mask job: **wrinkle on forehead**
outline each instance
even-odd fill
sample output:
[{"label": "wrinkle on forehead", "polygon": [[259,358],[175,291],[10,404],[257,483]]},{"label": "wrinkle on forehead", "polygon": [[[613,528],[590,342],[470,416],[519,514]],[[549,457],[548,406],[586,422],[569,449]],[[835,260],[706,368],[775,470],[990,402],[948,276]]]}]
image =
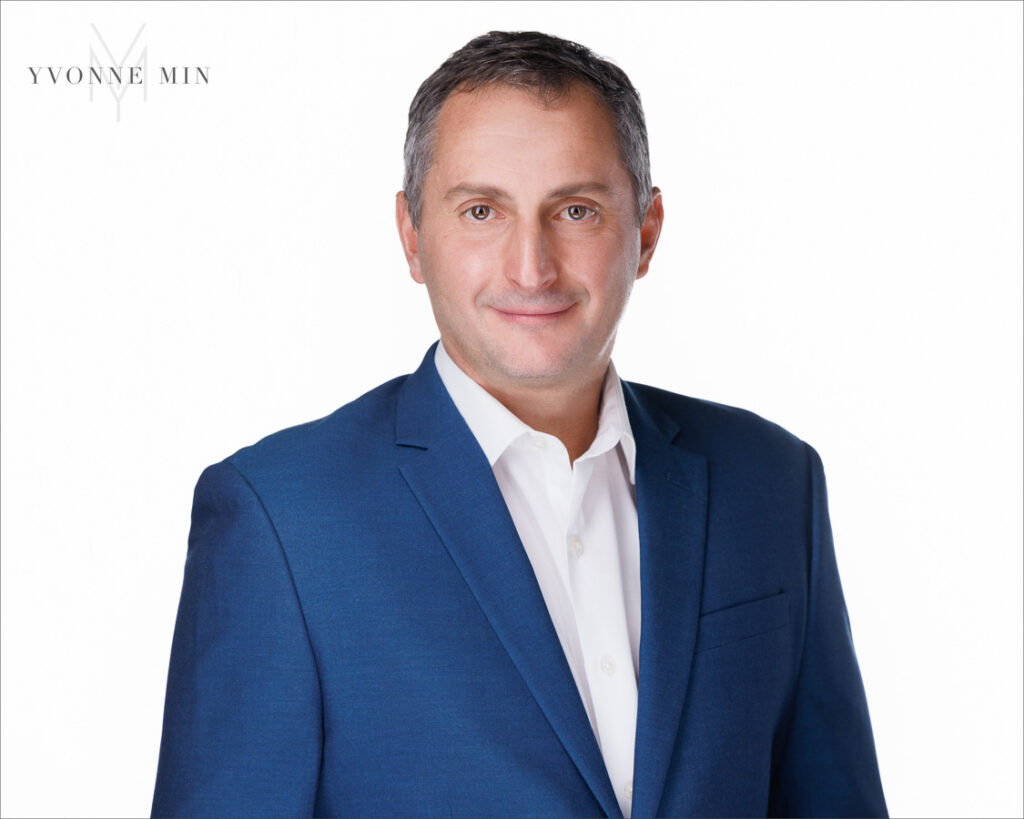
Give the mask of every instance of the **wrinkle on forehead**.
[{"label": "wrinkle on forehead", "polygon": [[[558,105],[542,105],[533,90],[511,86],[491,84],[472,91],[452,94],[442,108],[437,119],[432,170],[440,163],[459,165],[459,159],[474,153],[477,160],[513,160],[521,154],[542,155],[544,147],[550,147],[550,155],[561,153],[569,165],[586,165],[588,159],[603,154],[627,172],[621,158],[613,117],[604,102],[585,86],[564,95]],[[536,131],[524,135],[520,117],[530,115],[530,108],[550,114],[534,120]],[[504,150],[491,150],[491,156],[483,156],[491,145],[487,139],[510,141]],[[463,180],[458,181],[483,183],[487,180]],[[545,143],[548,138],[559,141]]]},{"label": "wrinkle on forehead", "polygon": [[[470,97],[476,102],[489,96],[507,91],[515,91],[528,98],[539,107],[548,111],[563,108],[582,95],[589,98],[603,113],[612,124],[615,118],[608,105],[595,89],[579,81],[573,81],[557,86],[546,84],[518,84],[502,82],[491,82],[472,87],[459,87],[450,94],[440,109],[435,125],[435,133],[445,110],[457,107],[458,100]],[[450,102],[456,102],[456,106],[449,105]]]}]

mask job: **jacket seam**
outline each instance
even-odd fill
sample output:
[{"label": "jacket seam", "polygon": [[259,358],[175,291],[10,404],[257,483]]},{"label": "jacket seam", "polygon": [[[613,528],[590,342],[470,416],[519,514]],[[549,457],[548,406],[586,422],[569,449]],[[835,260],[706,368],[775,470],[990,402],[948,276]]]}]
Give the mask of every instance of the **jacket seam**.
[{"label": "jacket seam", "polygon": [[787,756],[796,701],[804,673],[804,666],[807,653],[808,632],[812,608],[813,583],[815,562],[815,542],[817,527],[817,495],[818,491],[814,474],[813,451],[809,444],[802,442],[805,452],[808,487],[808,505],[806,542],[807,546],[806,561],[806,584],[805,615],[803,619],[800,647],[800,657],[790,693],[786,704],[784,728],[785,734],[779,746],[778,760],[773,760],[773,769],[769,789],[769,811],[773,810],[774,795],[777,789],[776,778]]},{"label": "jacket seam", "polygon": [[[278,545],[279,551],[286,570],[299,612],[310,653],[316,674],[320,699],[321,728],[320,757],[320,770],[318,774],[318,782],[322,775],[326,734],[326,726],[322,677],[316,652],[313,646],[303,605],[295,583],[294,577],[288,556],[277,528],[272,519],[261,496],[244,473],[230,459],[223,462],[232,469],[243,481],[256,500]],[[314,810],[316,796],[314,796]]]}]

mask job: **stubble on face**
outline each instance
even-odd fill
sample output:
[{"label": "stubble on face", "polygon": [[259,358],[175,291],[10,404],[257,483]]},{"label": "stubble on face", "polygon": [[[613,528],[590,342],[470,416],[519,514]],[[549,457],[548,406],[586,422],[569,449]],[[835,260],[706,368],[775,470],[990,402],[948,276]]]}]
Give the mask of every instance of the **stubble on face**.
[{"label": "stubble on face", "polygon": [[419,264],[446,350],[460,367],[490,391],[590,388],[604,377],[620,319],[635,281],[640,251],[632,186],[621,159],[610,113],[589,89],[576,87],[556,102],[545,104],[531,92],[501,85],[451,95],[439,113],[434,162],[424,182],[422,216],[418,233]]}]

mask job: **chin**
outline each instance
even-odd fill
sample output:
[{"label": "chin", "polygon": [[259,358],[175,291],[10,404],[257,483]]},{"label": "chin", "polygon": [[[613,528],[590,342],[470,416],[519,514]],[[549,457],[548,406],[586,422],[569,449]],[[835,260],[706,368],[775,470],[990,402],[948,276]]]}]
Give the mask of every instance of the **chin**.
[{"label": "chin", "polygon": [[557,382],[571,376],[575,369],[572,358],[566,357],[538,356],[519,356],[505,357],[495,362],[497,370],[506,378],[510,380],[544,382]]}]

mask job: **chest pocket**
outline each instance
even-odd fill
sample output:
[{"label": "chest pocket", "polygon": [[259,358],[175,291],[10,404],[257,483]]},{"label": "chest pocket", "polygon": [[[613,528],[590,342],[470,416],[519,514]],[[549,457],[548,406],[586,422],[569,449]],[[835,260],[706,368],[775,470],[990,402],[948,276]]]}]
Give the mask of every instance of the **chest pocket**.
[{"label": "chest pocket", "polygon": [[696,652],[701,652],[742,640],[783,627],[789,622],[789,601],[787,593],[783,591],[774,595],[743,603],[702,615],[699,622]]}]

